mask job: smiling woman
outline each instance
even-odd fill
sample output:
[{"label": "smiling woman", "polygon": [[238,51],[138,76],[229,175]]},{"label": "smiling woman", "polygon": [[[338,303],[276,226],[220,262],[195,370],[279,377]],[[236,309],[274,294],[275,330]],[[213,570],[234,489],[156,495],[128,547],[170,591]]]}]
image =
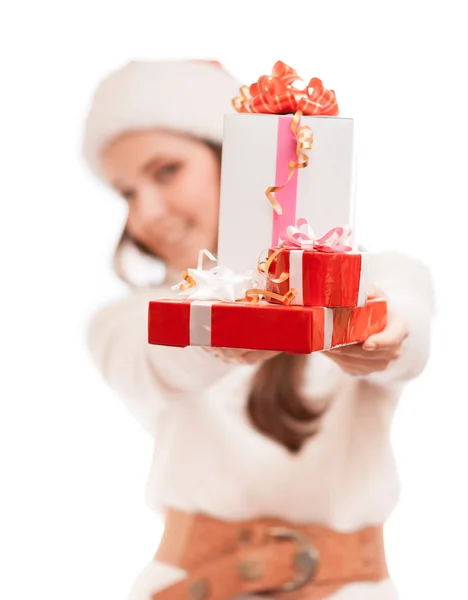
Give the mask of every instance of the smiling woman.
[{"label": "smiling woman", "polygon": [[186,597],[188,588],[200,600],[222,600],[248,593],[273,591],[273,598],[298,599],[292,588],[303,587],[300,597],[315,600],[335,597],[341,600],[392,600],[397,597],[386,567],[382,527],[396,504],[398,481],[389,439],[394,410],[405,383],[420,374],[427,361],[433,305],[432,287],[427,268],[406,256],[389,253],[369,257],[369,279],[388,297],[390,317],[386,328],[360,345],[306,356],[235,350],[149,346],[146,339],[148,301],[170,296],[179,271],[194,263],[200,248],[216,251],[223,114],[232,110],[231,101],[240,85],[219,66],[199,61],[167,62],[132,63],[108,77],[97,90],[85,128],[85,155],[92,170],[128,201],[128,216],[125,231],[115,257],[117,266],[130,242],[150,257],[164,261],[168,269],[163,285],[145,285],[97,312],[89,325],[88,342],[96,364],[111,386],[126,400],[130,409],[155,440],[154,459],[148,483],[148,501],[153,509],[166,511],[166,530],[156,556],[144,569],[132,589],[130,600],[173,600]]},{"label": "smiling woman", "polygon": [[219,197],[219,156],[213,147],[197,139],[166,131],[127,132],[112,140],[102,151],[102,167],[104,175],[128,202],[128,213],[126,233],[150,254],[160,257],[165,263],[170,262],[173,267],[182,270],[188,265],[196,265],[197,249],[206,248],[215,252]]}]

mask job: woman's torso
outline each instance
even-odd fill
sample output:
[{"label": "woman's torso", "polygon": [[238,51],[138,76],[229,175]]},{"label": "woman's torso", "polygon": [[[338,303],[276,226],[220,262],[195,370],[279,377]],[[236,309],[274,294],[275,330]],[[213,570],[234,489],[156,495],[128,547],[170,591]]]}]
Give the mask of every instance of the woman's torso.
[{"label": "woman's torso", "polygon": [[[296,522],[317,523],[344,531],[351,531],[368,525],[384,523],[395,506],[399,491],[399,485],[389,439],[389,432],[397,394],[395,390],[377,387],[364,380],[343,374],[335,364],[322,355],[314,355],[310,360],[304,391],[312,403],[326,401],[330,404],[321,424],[321,431],[310,439],[298,454],[292,454],[277,443],[260,434],[251,426],[246,411],[246,398],[253,367],[239,366],[203,391],[188,398],[180,397],[161,410],[154,429],[155,449],[147,490],[147,501],[155,511],[167,506],[193,512],[202,512],[224,520],[241,520],[264,516],[273,516]],[[149,600],[145,590],[163,587],[182,575],[177,569],[153,562],[145,569],[136,583],[131,600]],[[362,584],[349,586],[335,597],[345,600],[358,599],[380,600],[395,598],[394,588],[389,581],[379,584]]]}]

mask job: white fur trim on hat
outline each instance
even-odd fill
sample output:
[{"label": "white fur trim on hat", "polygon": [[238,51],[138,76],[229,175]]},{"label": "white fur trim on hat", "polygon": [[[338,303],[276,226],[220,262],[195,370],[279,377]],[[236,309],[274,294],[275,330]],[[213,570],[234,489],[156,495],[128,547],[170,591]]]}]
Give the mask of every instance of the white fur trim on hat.
[{"label": "white fur trim on hat", "polygon": [[90,168],[99,178],[103,178],[100,166],[100,153],[109,141],[124,132],[148,129],[162,128],[188,134],[209,141],[222,144],[224,114],[233,112],[232,99],[239,94],[240,83],[219,66],[203,61],[148,61],[144,62],[132,62],[112,73],[100,84],[95,93],[85,127],[83,150],[84,156]]}]

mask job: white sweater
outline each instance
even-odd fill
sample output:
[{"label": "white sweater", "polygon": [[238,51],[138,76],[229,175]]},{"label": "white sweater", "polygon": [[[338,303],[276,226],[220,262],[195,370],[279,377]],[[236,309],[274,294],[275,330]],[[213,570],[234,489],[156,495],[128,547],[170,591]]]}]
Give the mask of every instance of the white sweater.
[{"label": "white sweater", "polygon": [[[290,454],[284,447],[256,432],[244,412],[251,377],[256,367],[223,363],[195,347],[185,349],[151,346],[147,342],[147,310],[149,300],[173,295],[167,287],[140,290],[96,312],[89,327],[89,346],[100,371],[109,383],[126,402],[135,416],[154,438],[154,457],[148,482],[147,501],[156,510],[166,506],[207,513],[221,519],[238,520],[268,515],[299,522],[319,523],[345,532],[386,521],[397,501],[399,485],[389,439],[392,416],[405,382],[421,373],[428,358],[430,322],[434,312],[432,284],[427,268],[414,260],[396,253],[384,253],[370,256],[370,279],[388,295],[389,300],[407,319],[410,331],[402,356],[385,371],[362,377],[349,376],[323,354],[310,355],[304,392],[312,402],[325,397],[329,399],[329,408],[323,420],[320,433],[307,442],[299,454]],[[149,600],[150,593],[180,578],[183,573],[172,567],[152,562],[141,573],[130,596],[132,600]],[[352,584],[334,595],[332,600],[392,600],[396,595],[390,580],[379,584]]]}]

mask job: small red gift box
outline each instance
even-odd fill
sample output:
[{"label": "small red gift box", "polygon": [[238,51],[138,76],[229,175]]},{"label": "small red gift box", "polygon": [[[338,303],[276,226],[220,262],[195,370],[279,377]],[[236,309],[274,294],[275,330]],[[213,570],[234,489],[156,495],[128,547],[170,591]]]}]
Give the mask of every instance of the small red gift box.
[{"label": "small red gift box", "polygon": [[365,341],[369,336],[384,329],[387,315],[386,300],[375,299],[370,301],[363,307],[348,309],[333,309],[322,307],[292,306],[279,306],[262,302],[258,304],[184,300],[157,300],[149,303],[148,340],[150,344],[182,347],[191,346],[206,346],[281,351],[292,353],[309,353],[347,344]]},{"label": "small red gift box", "polygon": [[[366,257],[361,253],[335,252],[323,252],[282,248],[269,250],[269,257],[276,255],[269,267],[266,288],[269,292],[274,292],[283,296],[291,289],[295,288],[297,295],[291,304],[298,305],[321,307],[348,307],[365,306],[368,291]],[[268,298],[268,302],[277,302],[273,299]]]}]

